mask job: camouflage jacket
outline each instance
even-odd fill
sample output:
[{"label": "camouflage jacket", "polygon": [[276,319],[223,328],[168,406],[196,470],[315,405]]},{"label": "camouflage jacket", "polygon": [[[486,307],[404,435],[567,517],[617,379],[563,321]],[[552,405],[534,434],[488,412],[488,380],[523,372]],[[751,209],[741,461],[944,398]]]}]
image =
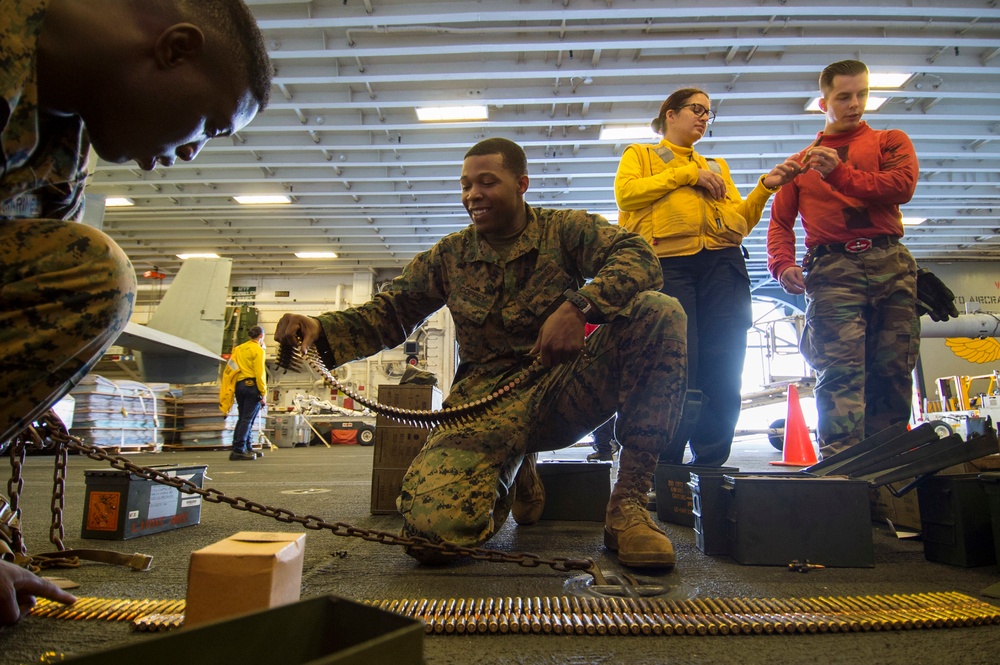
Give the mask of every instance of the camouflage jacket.
[{"label": "camouflage jacket", "polygon": [[449,400],[455,401],[479,398],[521,369],[547,316],[561,303],[564,290],[579,289],[596,307],[604,321],[628,314],[632,298],[642,291],[661,289],[663,274],[650,246],[639,236],[584,211],[544,209],[527,207],[528,224],[503,260],[472,226],[442,238],[433,248],[416,256],[387,288],[362,306],[318,316],[325,335],[316,346],[331,367],[401,345],[412,331],[437,310],[446,305],[454,318],[461,362]]},{"label": "camouflage jacket", "polygon": [[81,117],[75,116],[61,117],[39,114],[36,50],[48,0],[4,0],[0,5],[0,220],[32,218],[79,219],[82,214],[84,185],[89,142]]}]

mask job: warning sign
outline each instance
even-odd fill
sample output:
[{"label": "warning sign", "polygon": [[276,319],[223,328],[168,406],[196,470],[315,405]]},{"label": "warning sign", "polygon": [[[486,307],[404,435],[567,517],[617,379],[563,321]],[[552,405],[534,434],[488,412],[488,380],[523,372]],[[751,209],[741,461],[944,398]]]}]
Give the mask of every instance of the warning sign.
[{"label": "warning sign", "polygon": [[100,531],[116,531],[118,527],[118,518],[121,500],[120,492],[92,491],[89,495],[89,500],[86,521],[86,529]]}]

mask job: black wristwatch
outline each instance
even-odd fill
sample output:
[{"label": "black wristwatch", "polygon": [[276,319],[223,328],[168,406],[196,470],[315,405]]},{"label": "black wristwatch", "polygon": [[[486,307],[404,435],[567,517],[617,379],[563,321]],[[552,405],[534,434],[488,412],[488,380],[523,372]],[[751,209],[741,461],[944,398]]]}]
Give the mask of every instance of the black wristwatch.
[{"label": "black wristwatch", "polygon": [[566,300],[578,308],[584,314],[587,321],[590,322],[595,316],[597,312],[592,303],[578,292],[572,289],[567,289],[563,294]]}]

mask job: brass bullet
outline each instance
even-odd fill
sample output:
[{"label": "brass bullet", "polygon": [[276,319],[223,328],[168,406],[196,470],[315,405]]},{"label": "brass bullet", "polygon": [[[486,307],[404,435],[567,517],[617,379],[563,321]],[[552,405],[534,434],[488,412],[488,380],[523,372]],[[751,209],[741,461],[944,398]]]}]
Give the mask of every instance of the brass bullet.
[{"label": "brass bullet", "polygon": [[664,619],[656,609],[645,599],[639,599],[639,606],[647,620],[652,624],[654,634],[659,635],[664,634],[673,636],[674,632],[672,625]]},{"label": "brass bullet", "polygon": [[108,617],[108,621],[132,621],[141,612],[143,608],[149,605],[150,601],[149,599],[144,599],[133,602],[133,604],[128,607],[113,613]]},{"label": "brass bullet", "polygon": [[573,632],[579,635],[585,635],[587,632],[587,628],[583,625],[583,621],[578,614],[573,614],[569,616],[573,626]]},{"label": "brass bullet", "polygon": [[607,633],[611,635],[619,635],[619,626],[612,616],[606,613],[602,613],[600,616],[601,621],[606,627]]},{"label": "brass bullet", "polygon": [[497,618],[497,599],[493,598],[489,598],[487,604],[486,616],[488,623],[488,633],[495,633],[498,631],[499,625]]},{"label": "brass bullet", "polygon": [[552,622],[553,634],[560,635],[564,634],[564,628],[562,620],[562,615],[560,611],[556,607],[552,614]]},{"label": "brass bullet", "polygon": [[721,619],[724,619],[727,623],[729,628],[729,632],[733,634],[750,634],[751,628],[749,622],[743,621],[738,618],[722,604],[714,599],[709,598],[704,600],[705,605]]},{"label": "brass bullet", "polygon": [[488,599],[482,598],[477,602],[475,614],[476,626],[477,632],[484,633],[488,631],[487,600]]},{"label": "brass bullet", "polygon": [[542,611],[542,607],[541,598],[537,597],[527,599],[527,618],[529,623],[530,629],[532,633],[540,633],[542,630],[542,623],[540,619]]},{"label": "brass bullet", "polygon": [[670,600],[663,601],[667,609],[671,612],[674,617],[684,625],[686,634],[693,635],[706,635],[708,631],[707,627],[699,622],[694,621],[691,617],[687,616],[687,614],[676,601]]}]

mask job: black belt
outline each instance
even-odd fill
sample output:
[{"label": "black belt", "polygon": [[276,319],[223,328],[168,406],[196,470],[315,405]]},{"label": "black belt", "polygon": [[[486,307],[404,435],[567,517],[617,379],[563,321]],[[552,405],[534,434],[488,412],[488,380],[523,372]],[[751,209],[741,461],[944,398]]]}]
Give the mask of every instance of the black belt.
[{"label": "black belt", "polygon": [[256,385],[256,379],[246,379],[242,380],[243,385],[252,386]]},{"label": "black belt", "polygon": [[831,253],[852,254],[862,253],[875,247],[884,248],[899,244],[900,238],[896,236],[886,235],[882,235],[869,238],[857,238],[844,243],[838,243],[815,246],[811,251],[814,259]]}]

